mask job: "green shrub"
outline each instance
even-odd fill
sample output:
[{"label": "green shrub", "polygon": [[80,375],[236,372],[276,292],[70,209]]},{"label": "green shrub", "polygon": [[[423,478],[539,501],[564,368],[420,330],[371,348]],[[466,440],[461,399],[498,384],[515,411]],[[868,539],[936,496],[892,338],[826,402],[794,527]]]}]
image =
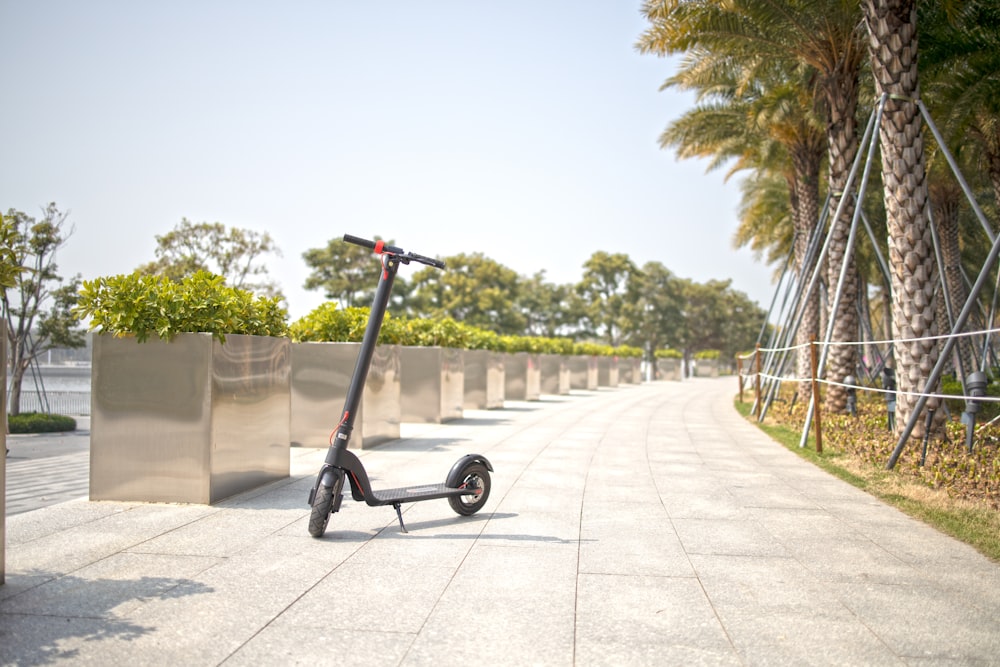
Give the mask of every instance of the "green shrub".
[{"label": "green shrub", "polygon": [[152,334],[168,341],[180,332],[208,332],[223,343],[227,334],[240,334],[270,336],[284,336],[287,332],[287,314],[277,297],[255,297],[251,292],[226,286],[223,277],[201,271],[176,282],[162,276],[135,273],[101,278],[83,282],[75,312],[82,319],[91,319],[90,328],[119,337],[134,335],[138,342],[143,342]]},{"label": "green shrub", "polygon": [[643,355],[643,350],[640,348],[632,346],[622,345],[614,348],[614,354],[619,357],[630,358],[641,358]]},{"label": "green shrub", "polygon": [[[339,309],[335,302],[326,302],[289,326],[289,335],[294,342],[361,342],[367,326],[370,311],[370,307],[351,307]],[[399,344],[403,336],[404,323],[387,313],[384,317],[378,340],[379,344]]]},{"label": "green shrub", "polygon": [[535,354],[541,352],[542,345],[541,338],[529,336],[506,335],[500,337],[500,347],[501,351],[509,353],[516,353],[523,352]]},{"label": "green shrub", "polygon": [[76,422],[73,418],[63,415],[28,412],[15,415],[8,415],[8,424],[9,432],[13,434],[46,433],[72,431],[76,430]]},{"label": "green shrub", "polygon": [[715,359],[719,359],[722,353],[718,350],[702,350],[697,352],[693,355],[695,359],[708,360]]},{"label": "green shrub", "polygon": [[614,353],[614,349],[607,345],[591,342],[579,342],[574,344],[573,349],[573,354],[584,356],[612,356]]},{"label": "green shrub", "polygon": [[665,349],[659,349],[655,351],[654,356],[657,358],[671,358],[678,359],[683,358],[682,352],[678,350],[670,348]]}]

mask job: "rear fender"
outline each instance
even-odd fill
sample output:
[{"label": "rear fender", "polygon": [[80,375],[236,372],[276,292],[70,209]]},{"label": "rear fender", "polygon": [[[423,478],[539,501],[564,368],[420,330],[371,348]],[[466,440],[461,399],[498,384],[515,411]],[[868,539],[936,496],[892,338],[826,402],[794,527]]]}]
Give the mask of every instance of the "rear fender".
[{"label": "rear fender", "polygon": [[460,486],[463,480],[463,471],[470,463],[477,462],[481,463],[488,471],[493,472],[493,468],[491,464],[484,456],[477,454],[468,454],[459,459],[453,466],[447,477],[446,486],[456,488]]}]

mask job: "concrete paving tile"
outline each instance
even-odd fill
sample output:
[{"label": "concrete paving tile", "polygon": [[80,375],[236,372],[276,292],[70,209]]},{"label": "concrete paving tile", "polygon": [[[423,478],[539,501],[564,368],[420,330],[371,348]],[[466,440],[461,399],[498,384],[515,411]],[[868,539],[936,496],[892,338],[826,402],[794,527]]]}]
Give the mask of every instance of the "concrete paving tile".
[{"label": "concrete paving tile", "polygon": [[61,615],[74,617],[105,618],[119,618],[151,599],[173,596],[180,585],[219,563],[217,558],[118,553],[75,571],[72,575],[64,575],[46,582],[0,603],[0,614],[45,615],[50,609],[58,608]]},{"label": "concrete paving tile", "polygon": [[[403,664],[437,664],[448,663],[441,656],[462,656],[457,661],[479,656],[491,665],[572,664],[577,556],[575,550],[558,547],[533,548],[496,547],[492,545],[475,546],[432,611]],[[484,647],[494,647],[487,654],[483,653]]]},{"label": "concrete paving tile", "polygon": [[221,557],[226,557],[250,547],[261,538],[302,519],[309,511],[306,506],[296,509],[260,509],[251,511],[234,508],[228,508],[149,540],[142,545],[141,550],[148,553],[192,554]]},{"label": "concrete paving tile", "polygon": [[841,602],[836,588],[817,578],[813,572],[791,557],[691,555],[692,566],[708,598],[719,613],[728,612],[738,616],[771,616],[781,614],[798,614],[818,621],[833,620],[853,620],[854,616]]},{"label": "concrete paving tile", "polygon": [[[15,548],[8,544],[7,565],[9,571],[60,574],[68,573],[121,551],[141,544],[153,536],[188,524],[219,511],[203,506],[157,505],[123,506],[122,511],[109,513],[97,519],[79,523],[68,529],[20,544]],[[64,547],[68,544],[72,545],[72,550]]]},{"label": "concrete paving tile", "polygon": [[344,562],[296,601],[294,607],[284,612],[272,624],[277,628],[283,628],[288,632],[299,632],[303,629],[319,630],[323,628],[360,631],[380,630],[414,634],[420,631],[430,613],[453,577],[455,570],[449,567],[438,567],[423,561],[412,567],[389,569],[374,565],[366,560],[355,559]]},{"label": "concrete paving tile", "polygon": [[1000,652],[1000,619],[969,606],[963,596],[934,585],[919,585],[912,582],[890,583],[860,582],[840,586],[839,591],[843,604],[850,609],[897,654],[907,658],[979,661],[996,660]]},{"label": "concrete paving tile", "polygon": [[511,512],[505,504],[498,509],[498,513],[506,518],[491,521],[483,531],[482,539],[495,546],[507,542],[512,546],[523,547],[561,545],[574,545],[580,540],[580,517],[565,512],[555,511],[525,510]]},{"label": "concrete paving tile", "polygon": [[639,533],[625,530],[615,534],[609,531],[596,534],[584,530],[580,546],[579,567],[580,573],[595,574],[629,574],[647,576],[694,577],[694,572],[690,561],[672,530],[655,530],[647,529]]},{"label": "concrete paving tile", "polygon": [[826,543],[863,538],[859,533],[826,511],[812,508],[767,508],[755,507],[749,509],[750,516],[778,540],[799,552],[808,552],[825,548]]},{"label": "concrete paving tile", "polygon": [[760,556],[784,556],[789,554],[777,540],[760,525],[752,521],[725,519],[673,519],[673,523],[686,553],[693,554]]},{"label": "concrete paving tile", "polygon": [[28,513],[18,521],[7,525],[6,533],[7,545],[15,546],[56,533],[123,511],[125,508],[138,506],[140,504],[128,504],[92,502],[82,498],[68,502],[41,508]]},{"label": "concrete paving tile", "polygon": [[908,579],[913,577],[916,571],[912,566],[874,544],[870,539],[860,536],[855,538],[824,542],[820,550],[815,544],[789,543],[785,547],[821,579],[837,582],[856,581],[872,582],[877,581],[889,583],[898,582],[901,578]]},{"label": "concrete paving tile", "polygon": [[581,574],[578,583],[576,642],[575,663],[582,665],[621,664],[640,665],[740,665],[741,661],[696,579],[688,578]]},{"label": "concrete paving tile", "polygon": [[746,507],[755,508],[800,509],[815,509],[815,503],[798,491],[782,483],[772,483],[760,486],[749,487],[737,484],[727,486],[727,490],[731,494],[735,501]]},{"label": "concrete paving tile", "polygon": [[[50,614],[45,616],[10,614],[1,614],[0,619],[0,665],[40,665],[65,663],[75,665],[105,667],[110,664],[108,653],[118,646],[132,647],[132,643],[139,637],[154,630],[126,621],[102,618],[81,618]],[[133,653],[131,662],[117,664],[167,664],[155,662],[155,657]]]},{"label": "concrete paving tile", "polygon": [[873,633],[862,623],[855,619],[816,618],[812,616],[786,613],[754,614],[738,609],[722,609],[718,613],[741,658],[749,665],[827,666],[832,667],[855,665],[903,666],[909,663],[896,655]]},{"label": "concrete paving tile", "polygon": [[714,493],[709,494],[670,492],[661,494],[661,498],[668,517],[679,519],[721,519],[744,520],[752,518],[752,511],[741,504],[731,495],[727,489],[719,489]]},{"label": "concrete paving tile", "polygon": [[[335,613],[331,607],[315,624],[302,627],[299,632],[290,632],[286,626],[269,625],[251,638],[225,661],[227,667],[259,667],[263,665],[306,665],[311,666],[342,663],[351,664],[402,665],[415,636],[386,629],[346,630],[332,627],[323,622],[329,613]],[[439,665],[446,664],[437,655],[434,660],[425,664]],[[456,656],[456,663],[465,659],[460,656]]]}]

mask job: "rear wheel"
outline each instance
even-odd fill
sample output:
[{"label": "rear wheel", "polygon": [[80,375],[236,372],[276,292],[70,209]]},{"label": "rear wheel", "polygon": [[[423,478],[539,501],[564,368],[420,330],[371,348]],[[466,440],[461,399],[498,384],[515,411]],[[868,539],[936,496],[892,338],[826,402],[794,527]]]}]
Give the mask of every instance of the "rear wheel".
[{"label": "rear wheel", "polygon": [[330,485],[325,484],[326,477],[320,482],[313,500],[308,530],[311,536],[318,538],[323,536],[326,530],[332,510],[335,496],[340,493],[343,483],[343,473],[335,476]]},{"label": "rear wheel", "polygon": [[456,513],[466,516],[474,514],[484,506],[489,496],[491,485],[491,480],[488,469],[481,463],[477,461],[472,461],[461,471],[459,488],[468,489],[474,492],[467,495],[449,497],[448,500],[451,507]]}]

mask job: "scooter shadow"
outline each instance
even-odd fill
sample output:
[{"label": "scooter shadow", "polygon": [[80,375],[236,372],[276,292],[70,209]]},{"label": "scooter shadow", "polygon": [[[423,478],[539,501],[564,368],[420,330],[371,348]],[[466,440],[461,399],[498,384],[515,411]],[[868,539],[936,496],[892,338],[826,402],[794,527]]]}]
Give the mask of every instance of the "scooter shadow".
[{"label": "scooter shadow", "polygon": [[407,523],[407,533],[400,532],[398,524],[391,524],[379,529],[374,533],[354,531],[332,532],[326,537],[342,541],[362,543],[375,539],[437,540],[491,540],[521,542],[533,542],[549,544],[576,544],[597,541],[593,539],[578,540],[542,535],[518,534],[484,534],[476,532],[469,533],[425,534],[435,528],[452,527],[458,522],[465,524],[477,524],[493,520],[515,518],[519,515],[515,513],[496,513],[491,515],[478,515]]}]

